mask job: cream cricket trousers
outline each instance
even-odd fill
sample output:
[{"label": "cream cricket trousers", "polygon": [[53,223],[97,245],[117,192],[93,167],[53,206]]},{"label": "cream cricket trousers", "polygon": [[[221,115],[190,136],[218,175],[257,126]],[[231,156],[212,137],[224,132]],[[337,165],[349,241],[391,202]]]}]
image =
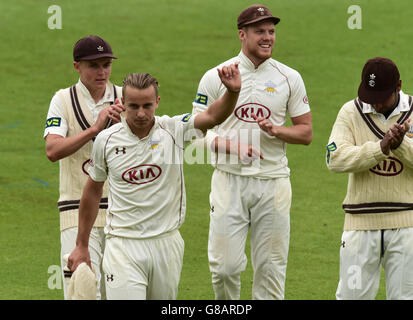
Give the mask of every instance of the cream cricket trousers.
[{"label": "cream cricket trousers", "polygon": [[[105,236],[103,227],[93,227],[91,231],[89,242],[89,250],[91,261],[92,266],[95,272],[96,277],[97,281],[97,299],[102,300],[106,299],[105,286],[103,279],[102,266],[103,253],[105,248]],[[61,267],[63,276],[64,278],[63,269],[66,265],[66,262],[64,262],[63,257],[66,254],[70,254],[74,249],[76,245],[76,240],[78,228],[74,227],[61,231]],[[64,295],[65,300],[67,300],[67,286],[66,281],[63,281]]]},{"label": "cream cricket trousers", "polygon": [[183,261],[184,249],[184,242],[178,230],[175,230],[160,236],[146,239],[132,239],[116,237],[108,237],[107,239],[103,262],[103,268],[105,275],[107,298],[109,300],[172,300],[177,298],[178,288]]},{"label": "cream cricket trousers", "polygon": [[216,169],[212,175],[210,202],[211,210],[208,249],[208,255],[213,287],[216,299],[220,300],[233,299],[239,299],[241,286],[240,277],[241,272],[245,270],[247,262],[245,247],[249,229],[251,229],[251,257],[254,274],[252,292],[252,299],[284,299],[284,292],[290,232],[291,187],[289,178],[263,179],[233,175]]},{"label": "cream cricket trousers", "polygon": [[365,231],[344,231],[342,235],[342,243],[340,251],[340,278],[336,295],[336,299],[355,300],[370,300],[375,299],[378,291],[380,279],[381,267],[383,267],[385,273],[386,289],[386,297],[390,300],[413,300],[413,228],[403,228],[401,229],[396,229]]}]

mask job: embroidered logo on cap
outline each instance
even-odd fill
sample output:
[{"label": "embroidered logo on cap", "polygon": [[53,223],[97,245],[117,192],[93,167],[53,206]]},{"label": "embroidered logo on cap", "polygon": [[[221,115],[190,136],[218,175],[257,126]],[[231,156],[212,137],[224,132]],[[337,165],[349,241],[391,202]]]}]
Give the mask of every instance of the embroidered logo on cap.
[{"label": "embroidered logo on cap", "polygon": [[264,8],[261,7],[256,9],[258,10],[260,15],[263,16],[264,14],[264,10],[265,12]]},{"label": "embroidered logo on cap", "polygon": [[101,52],[105,49],[101,46],[98,46],[97,49],[100,53]]},{"label": "embroidered logo on cap", "polygon": [[375,81],[374,79],[376,78],[375,74],[370,74],[369,78],[370,77],[369,83],[368,81],[370,87],[374,87],[375,85]]}]

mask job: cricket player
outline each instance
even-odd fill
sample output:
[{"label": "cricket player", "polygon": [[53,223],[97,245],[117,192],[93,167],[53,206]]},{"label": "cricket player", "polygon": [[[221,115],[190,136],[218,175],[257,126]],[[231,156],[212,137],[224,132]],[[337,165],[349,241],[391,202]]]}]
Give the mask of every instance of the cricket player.
[{"label": "cricket player", "polygon": [[[113,54],[109,43],[97,36],[88,36],[77,41],[73,49],[74,67],[79,74],[79,80],[75,85],[58,91],[52,98],[47,116],[44,134],[46,146],[46,154],[51,162],[59,161],[60,173],[60,196],[57,204],[60,214],[61,246],[61,263],[62,273],[66,265],[63,257],[74,249],[77,232],[79,203],[83,187],[88,177],[87,170],[92,148],[93,141],[98,133],[112,123],[119,122],[123,107],[118,100],[122,96],[121,88],[112,84],[109,79],[111,74],[112,60],[116,58]],[[108,205],[107,190],[106,185],[102,197],[99,201],[99,213],[92,231],[90,244],[91,259],[98,282],[97,299],[105,299],[105,287],[100,283],[101,271],[101,264],[104,247],[104,239],[105,211]],[[64,296],[67,300],[67,288],[66,281],[64,281]]]},{"label": "cricket player", "polygon": [[237,63],[214,70],[227,89],[224,95],[207,110],[195,116],[188,114],[173,117],[165,116],[154,116],[160,101],[157,80],[148,74],[130,74],[123,82],[123,103],[126,109],[126,116],[121,123],[99,133],[94,144],[88,182],[87,180],[80,203],[79,228],[75,249],[69,258],[69,267],[73,272],[81,261],[89,262],[88,244],[90,231],[96,218],[104,181],[108,180],[110,188],[109,197],[109,205],[105,230],[107,238],[103,264],[108,299],[176,299],[183,259],[184,242],[178,230],[185,218],[186,201],[183,171],[183,153],[185,142],[196,136],[195,128],[203,132],[222,122],[231,114],[238,98],[241,85],[241,80]]},{"label": "cricket player", "polygon": [[327,166],[332,172],[349,174],[347,193],[342,206],[345,212],[344,227],[340,251],[340,278],[336,294],[336,299],[375,299],[378,290],[382,265],[385,272],[387,299],[413,299],[413,133],[411,122],[412,106],[412,97],[402,92],[400,76],[397,66],[390,59],[377,57],[367,61],[363,69],[357,98],[344,104],[340,110],[331,132],[327,147]]},{"label": "cricket player", "polygon": [[[273,16],[270,10],[262,5],[252,5],[241,12],[237,19],[238,34],[241,41],[241,52],[236,56],[221,65],[238,62],[242,78],[242,89],[236,106],[232,115],[220,125],[208,131],[205,140],[208,148],[214,151],[218,151],[211,183],[210,204],[210,224],[208,249],[209,265],[216,299],[240,299],[240,273],[245,270],[247,262],[245,246],[248,233],[251,229],[251,256],[254,273],[252,292],[252,299],[283,299],[289,243],[290,225],[291,186],[289,177],[290,171],[286,155],[286,143],[309,145],[312,139],[312,120],[306,92],[302,78],[298,72],[272,58],[272,52],[275,40],[275,27],[281,19]],[[225,92],[212,68],[201,79],[193,106],[193,115],[209,109]],[[291,118],[292,126],[285,126],[287,115]],[[239,159],[233,159],[232,154],[238,155]],[[225,152],[229,154],[222,156],[218,152]]]}]

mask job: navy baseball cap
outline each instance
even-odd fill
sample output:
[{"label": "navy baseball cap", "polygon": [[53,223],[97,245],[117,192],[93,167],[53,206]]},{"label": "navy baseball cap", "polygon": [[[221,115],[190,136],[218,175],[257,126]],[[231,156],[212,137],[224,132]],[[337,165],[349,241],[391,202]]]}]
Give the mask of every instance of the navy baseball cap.
[{"label": "navy baseball cap", "polygon": [[389,59],[381,57],[375,57],[367,61],[363,69],[361,82],[358,91],[358,96],[362,102],[370,104],[376,104],[386,101],[396,89],[400,79],[400,75],[397,67],[393,61]]},{"label": "navy baseball cap", "polygon": [[279,24],[280,20],[278,17],[274,17],[271,12],[266,6],[258,4],[255,4],[248,7],[242,11],[238,17],[237,21],[237,25],[238,29],[240,29],[247,25],[260,21],[264,20],[269,19],[273,21],[274,25]]},{"label": "navy baseball cap", "polygon": [[74,61],[88,60],[92,60],[106,57],[115,59],[117,58],[113,55],[111,47],[107,41],[97,36],[91,35],[80,39],[76,43],[73,50],[73,55]]}]

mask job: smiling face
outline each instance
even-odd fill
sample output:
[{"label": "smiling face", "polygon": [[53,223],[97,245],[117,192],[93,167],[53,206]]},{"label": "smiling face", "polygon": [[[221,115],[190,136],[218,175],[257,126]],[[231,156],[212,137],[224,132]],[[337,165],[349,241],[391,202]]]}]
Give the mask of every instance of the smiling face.
[{"label": "smiling face", "polygon": [[128,86],[124,86],[124,93],[123,102],[126,109],[126,120],[132,132],[140,138],[146,137],[154,124],[155,110],[157,109],[160,99],[157,95],[153,85],[143,89],[139,89]]},{"label": "smiling face", "polygon": [[242,51],[254,64],[256,68],[263,62],[272,56],[272,52],[275,40],[275,29],[274,22],[270,20],[264,20],[259,22],[249,25],[239,30],[239,37],[242,43]]},{"label": "smiling face", "polygon": [[79,74],[80,75],[80,79],[85,86],[93,96],[98,92],[103,96],[106,88],[106,83],[109,79],[111,72],[112,58],[101,58],[94,60],[83,60],[78,62],[74,61],[74,67]]}]

